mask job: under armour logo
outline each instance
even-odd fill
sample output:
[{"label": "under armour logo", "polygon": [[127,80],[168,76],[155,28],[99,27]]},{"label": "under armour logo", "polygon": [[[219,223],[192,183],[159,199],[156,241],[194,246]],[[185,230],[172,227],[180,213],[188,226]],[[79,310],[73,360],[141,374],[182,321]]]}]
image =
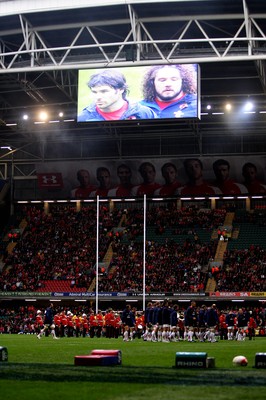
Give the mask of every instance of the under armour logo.
[{"label": "under armour logo", "polygon": [[62,174],[60,173],[45,173],[41,174],[36,174],[38,175],[38,179],[39,187],[42,188],[61,188],[63,187]]},{"label": "under armour logo", "polygon": [[58,183],[57,178],[58,177],[54,175],[46,176],[48,175],[43,175],[42,178],[43,184],[47,184],[49,183],[54,184]]}]

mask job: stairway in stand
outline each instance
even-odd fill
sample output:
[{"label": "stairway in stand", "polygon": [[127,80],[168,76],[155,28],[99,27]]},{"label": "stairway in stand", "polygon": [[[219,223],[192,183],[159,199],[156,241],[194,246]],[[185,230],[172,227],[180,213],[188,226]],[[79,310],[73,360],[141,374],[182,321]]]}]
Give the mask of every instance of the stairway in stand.
[{"label": "stairway in stand", "polygon": [[209,278],[207,282],[205,291],[209,293],[211,292],[215,292],[216,286],[216,280],[213,278]]},{"label": "stairway in stand", "polygon": [[[214,263],[222,265],[223,263],[224,254],[227,248],[228,242],[229,241],[219,240],[218,243],[215,256],[213,262],[214,260]],[[235,213],[233,212],[227,212],[224,221],[223,226],[232,231],[233,219],[234,221]],[[216,288],[216,282],[215,278],[211,277],[210,277],[207,282],[205,290],[207,292],[214,292]],[[215,229],[212,234],[211,238],[214,240],[218,238],[218,234],[216,229]]]}]

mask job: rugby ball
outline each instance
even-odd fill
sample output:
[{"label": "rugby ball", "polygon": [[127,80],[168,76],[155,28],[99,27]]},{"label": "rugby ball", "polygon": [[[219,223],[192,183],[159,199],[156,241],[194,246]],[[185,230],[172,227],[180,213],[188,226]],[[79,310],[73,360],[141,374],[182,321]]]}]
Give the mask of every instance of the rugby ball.
[{"label": "rugby ball", "polygon": [[233,363],[233,365],[238,366],[247,366],[248,362],[247,358],[244,356],[239,355],[239,356],[234,357],[232,361]]}]

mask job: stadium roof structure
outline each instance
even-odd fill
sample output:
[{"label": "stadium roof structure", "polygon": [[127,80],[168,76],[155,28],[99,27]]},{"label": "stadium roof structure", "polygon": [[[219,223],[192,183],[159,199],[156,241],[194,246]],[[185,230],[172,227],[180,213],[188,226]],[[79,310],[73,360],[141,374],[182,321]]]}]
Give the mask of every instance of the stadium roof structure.
[{"label": "stadium roof structure", "polygon": [[[30,161],[51,159],[56,154],[59,159],[82,159],[84,146],[90,146],[89,158],[167,157],[194,154],[201,155],[224,154],[264,154],[266,150],[266,63],[266,4],[264,0],[188,0],[158,1],[154,0],[76,1],[64,0],[39,2],[33,1],[0,1],[0,146],[17,150],[0,153],[0,161],[8,160],[11,154],[18,160]],[[117,66],[143,66],[151,64],[170,64],[174,63],[199,63],[201,71],[201,120],[189,120],[147,122],[132,124],[127,122],[99,124],[81,124],[76,123],[78,70],[88,68],[105,68]],[[40,109],[53,113],[52,120],[56,120],[58,111],[64,111],[64,117],[57,123],[36,124],[21,120],[23,112],[33,116]],[[242,107],[246,101],[254,102],[254,110],[243,113]],[[225,102],[232,102],[233,109],[230,115],[223,111]],[[51,145],[55,150],[50,157]],[[211,110],[206,109],[210,103]]]}]

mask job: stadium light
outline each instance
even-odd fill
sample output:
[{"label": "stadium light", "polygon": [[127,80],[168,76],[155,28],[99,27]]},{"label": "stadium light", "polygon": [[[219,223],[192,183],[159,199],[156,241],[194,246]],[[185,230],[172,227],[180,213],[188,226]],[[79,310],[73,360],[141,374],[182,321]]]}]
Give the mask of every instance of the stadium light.
[{"label": "stadium light", "polygon": [[244,110],[245,112],[249,112],[253,110],[254,106],[254,103],[250,101],[247,101],[244,106]]},{"label": "stadium light", "polygon": [[9,146],[1,146],[0,149],[3,150],[7,150],[12,151],[12,148]]},{"label": "stadium light", "polygon": [[48,119],[48,113],[45,111],[41,111],[39,114],[39,119],[42,121],[47,121]]}]

